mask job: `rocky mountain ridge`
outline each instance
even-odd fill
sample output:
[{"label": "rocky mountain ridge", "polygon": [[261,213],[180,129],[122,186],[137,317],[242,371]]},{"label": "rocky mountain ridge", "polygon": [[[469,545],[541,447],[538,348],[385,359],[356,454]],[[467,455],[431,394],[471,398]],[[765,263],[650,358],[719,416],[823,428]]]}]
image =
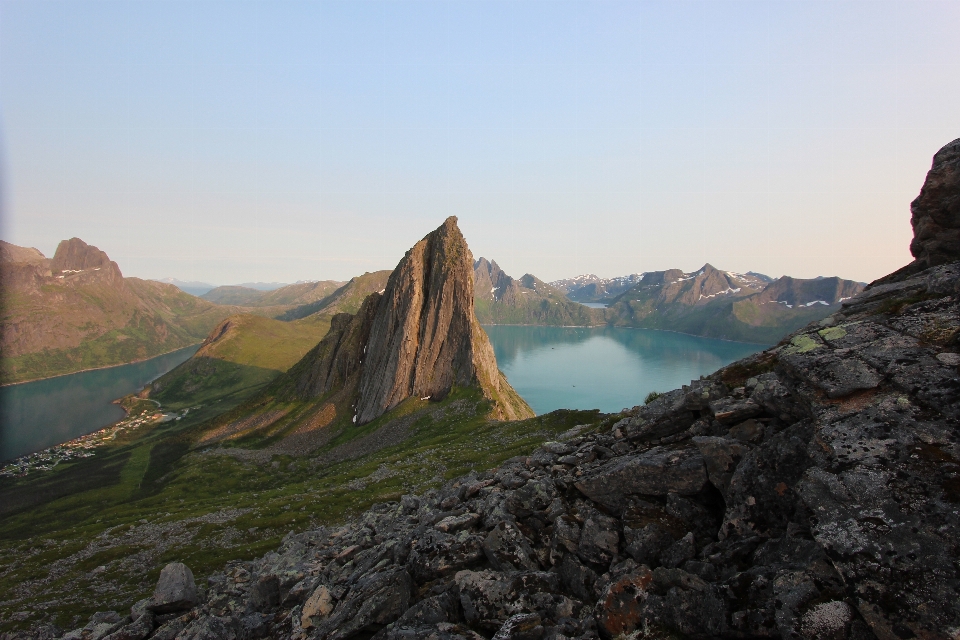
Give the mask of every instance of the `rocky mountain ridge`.
[{"label": "rocky mountain ridge", "polygon": [[763,343],[774,343],[788,333],[811,321],[821,319],[839,308],[841,303],[854,297],[863,289],[863,284],[837,278],[798,279],[785,276],[769,282],[759,275],[741,274],[719,270],[706,263],[700,270],[690,273],[674,270],[645,273],[638,284],[610,301],[605,313],[606,321],[615,325],[674,330],[703,336]]},{"label": "rocky mountain ridge", "polygon": [[531,274],[527,274],[516,280],[502,271],[495,261],[481,257],[474,262],[474,294],[477,317],[484,324],[522,324],[576,326],[589,326],[602,324],[602,314],[570,300],[558,289],[542,281]]},{"label": "rocky mountain ridge", "polygon": [[[153,597],[133,605],[129,617],[106,611],[63,638],[174,638],[449,639],[732,638],[951,639],[960,635],[960,282],[960,245],[947,236],[921,239],[914,254],[930,257],[949,245],[949,261],[896,273],[875,283],[826,318],[810,324],[769,349],[624,413],[615,424],[583,425],[492,470],[456,478],[435,491],[380,504],[342,526],[291,533],[278,550],[253,561],[232,561],[197,590],[181,568],[169,570],[180,579],[160,583]],[[959,188],[944,197],[960,200]]]},{"label": "rocky mountain ridge", "polygon": [[[749,342],[773,344],[785,335],[811,321],[823,318],[862,289],[863,284],[837,278],[796,279],[786,276],[775,279],[753,272],[742,274],[719,270],[709,264],[692,273],[676,269],[643,273],[605,280],[590,274],[548,284],[529,274],[518,280],[508,276],[496,263],[480,258],[475,265],[476,297],[479,320],[485,324],[519,324],[573,326],[596,326],[607,325],[671,330],[696,335]],[[603,302],[607,308],[588,308],[581,303]]]},{"label": "rocky mountain ridge", "polygon": [[48,260],[39,250],[35,248],[21,247],[2,240],[0,240],[0,263],[39,263]]},{"label": "rocky mountain ridge", "polygon": [[627,274],[629,275],[610,278],[601,278],[593,274],[585,274],[570,278],[555,281],[548,283],[563,292],[570,299],[579,302],[597,302],[617,296],[638,283],[644,274],[640,273]]}]

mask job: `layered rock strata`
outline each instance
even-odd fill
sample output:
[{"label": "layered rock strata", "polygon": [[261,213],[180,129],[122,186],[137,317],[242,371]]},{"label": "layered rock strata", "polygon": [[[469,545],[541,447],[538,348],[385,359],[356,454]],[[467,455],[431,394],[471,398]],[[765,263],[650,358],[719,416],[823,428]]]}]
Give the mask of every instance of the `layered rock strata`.
[{"label": "layered rock strata", "polygon": [[493,401],[496,418],[519,419],[533,416],[532,412],[512,389],[497,368],[494,350],[474,314],[473,258],[454,217],[449,217],[441,226],[411,248],[391,274],[383,291],[367,298],[358,315],[341,314],[335,315],[329,335],[292,370],[298,393],[319,396],[345,385],[356,385],[354,420],[357,424],[368,423],[395,407],[407,397],[441,400],[455,387],[477,386]]}]

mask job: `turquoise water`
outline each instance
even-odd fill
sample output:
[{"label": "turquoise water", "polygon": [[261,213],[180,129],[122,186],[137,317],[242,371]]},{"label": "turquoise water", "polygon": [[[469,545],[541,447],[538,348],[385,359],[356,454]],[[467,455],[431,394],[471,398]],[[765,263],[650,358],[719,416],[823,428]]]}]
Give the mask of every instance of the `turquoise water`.
[{"label": "turquoise water", "polygon": [[139,390],[145,385],[188,359],[200,346],[196,345],[141,362],[62,376],[0,388],[0,460],[7,460],[52,446],[98,430],[124,417],[124,411],[111,401]]},{"label": "turquoise water", "polygon": [[[513,386],[539,415],[559,408],[599,409],[608,413],[640,404],[650,391],[664,391],[681,386],[726,364],[762,349],[762,345],[731,342],[647,329],[534,327],[530,326],[486,326],[500,367]],[[199,348],[194,346],[142,362],[0,388],[0,460],[7,460],[99,430],[123,417],[123,411],[111,401],[136,391],[190,357]]]},{"label": "turquoise water", "polygon": [[484,327],[492,342],[499,366],[515,389],[539,415],[559,408],[590,409],[612,412],[641,404],[649,392],[675,389],[734,361],[763,349],[764,345],[732,342],[647,329],[611,328],[573,328],[500,325]]}]

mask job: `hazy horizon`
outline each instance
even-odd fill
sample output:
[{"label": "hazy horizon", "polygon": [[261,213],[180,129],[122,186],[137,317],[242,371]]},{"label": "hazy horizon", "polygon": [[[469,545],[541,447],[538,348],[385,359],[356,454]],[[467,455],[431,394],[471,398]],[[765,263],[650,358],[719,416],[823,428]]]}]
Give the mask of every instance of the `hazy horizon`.
[{"label": "hazy horizon", "polygon": [[952,34],[960,12],[956,2],[377,2],[0,2],[0,238],[52,255],[59,240],[77,236],[107,252],[127,276],[221,283],[338,280],[395,266],[409,246],[454,214],[475,256],[492,259],[515,278],[527,272],[549,281],[590,273],[605,277],[672,268],[694,271],[707,262],[721,269],[809,278],[820,275],[870,281],[909,263],[909,203],[918,193],[935,151],[960,135],[954,112],[960,97],[960,45]]}]

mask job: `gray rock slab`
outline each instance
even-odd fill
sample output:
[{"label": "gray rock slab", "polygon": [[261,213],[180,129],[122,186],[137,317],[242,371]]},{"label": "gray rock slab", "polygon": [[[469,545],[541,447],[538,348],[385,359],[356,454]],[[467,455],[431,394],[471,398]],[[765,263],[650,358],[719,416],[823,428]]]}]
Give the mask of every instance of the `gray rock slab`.
[{"label": "gray rock slab", "polygon": [[673,448],[660,446],[636,456],[623,457],[616,459],[581,478],[575,484],[576,488],[591,500],[611,508],[620,508],[629,495],[645,495],[664,496],[671,492],[687,495],[698,493],[702,490],[708,479],[703,457],[696,447],[683,447]]}]

